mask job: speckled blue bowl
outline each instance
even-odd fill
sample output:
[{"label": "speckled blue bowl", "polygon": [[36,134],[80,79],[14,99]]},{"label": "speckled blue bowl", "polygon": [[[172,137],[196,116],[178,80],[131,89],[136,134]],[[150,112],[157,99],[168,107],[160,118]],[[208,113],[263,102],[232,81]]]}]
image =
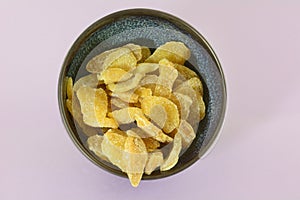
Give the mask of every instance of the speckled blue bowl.
[{"label": "speckled blue bowl", "polygon": [[131,9],[117,12],[109,15],[99,20],[86,29],[73,44],[66,57],[61,70],[58,86],[58,98],[61,115],[65,126],[72,140],[79,149],[87,158],[100,167],[116,175],[127,176],[118,169],[112,165],[97,158],[93,153],[89,151],[86,145],[86,136],[77,130],[71,115],[67,111],[65,104],[66,95],[64,77],[69,76],[76,80],[82,76],[87,74],[85,67],[88,61],[93,57],[101,52],[130,43],[130,42],[150,47],[155,48],[169,41],[182,41],[191,51],[191,58],[188,60],[200,77],[204,85],[204,101],[207,107],[206,116],[200,123],[198,128],[197,135],[195,139],[189,148],[180,158],[176,166],[170,170],[165,172],[155,171],[149,176],[144,174],[143,179],[155,179],[170,176],[185,169],[206,155],[211,149],[217,140],[224,118],[226,106],[226,89],[224,77],[220,64],[214,52],[211,47],[201,34],[187,23],[176,17],[160,11],[145,9]]}]

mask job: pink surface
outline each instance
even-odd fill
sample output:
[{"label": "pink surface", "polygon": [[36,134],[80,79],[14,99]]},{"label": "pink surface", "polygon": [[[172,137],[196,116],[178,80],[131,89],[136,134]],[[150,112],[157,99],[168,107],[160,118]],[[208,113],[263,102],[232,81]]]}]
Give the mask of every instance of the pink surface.
[{"label": "pink surface", "polygon": [[[15,1],[1,0],[0,5],[0,25],[1,29],[0,46],[1,69],[0,89],[1,93],[0,104],[1,133],[0,148],[0,200],[23,199],[73,199],[204,199],[208,200],[229,199],[257,200],[264,199],[287,199],[291,200],[300,199],[300,102],[300,55],[300,4],[291,0],[278,2],[257,0],[242,4],[238,1],[231,0],[219,4],[188,0],[180,1],[137,0],[83,1]],[[98,168],[85,158],[72,143],[60,119],[57,100],[57,84],[58,76],[64,57],[75,39],[87,26],[105,15],[118,10],[134,7],[142,7],[159,9],[178,16],[192,25],[202,33],[214,48],[222,64],[227,82],[229,100],[226,119],[220,139],[213,151],[205,158],[183,172],[168,178],[152,181],[143,181],[137,189],[131,187],[128,180],[110,174]]]}]

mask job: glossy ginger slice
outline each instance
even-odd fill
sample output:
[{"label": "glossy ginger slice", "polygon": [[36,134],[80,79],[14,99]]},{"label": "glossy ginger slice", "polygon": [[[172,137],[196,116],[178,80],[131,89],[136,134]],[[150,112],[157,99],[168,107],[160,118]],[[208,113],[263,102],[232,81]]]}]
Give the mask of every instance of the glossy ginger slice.
[{"label": "glossy ginger slice", "polygon": [[118,126],[114,119],[108,118],[106,117],[107,111],[107,104],[108,106],[107,97],[105,91],[101,88],[97,89],[88,87],[82,87],[77,91],[77,95],[80,103],[81,109],[81,111],[83,115],[83,120],[86,124],[91,126],[94,127],[110,127],[114,128],[118,127]]},{"label": "glossy ginger slice", "polygon": [[93,152],[100,158],[103,160],[108,161],[108,158],[103,154],[102,149],[102,142],[104,138],[102,137],[104,136],[98,135],[92,135],[94,136],[90,136],[87,140],[88,148]]},{"label": "glossy ginger slice", "polygon": [[97,87],[99,83],[99,79],[98,81],[97,76],[96,74],[90,74],[85,76],[84,76],[77,80],[74,84],[73,88],[73,92],[75,93],[77,92],[79,88],[84,87],[97,88]]},{"label": "glossy ginger slice", "polygon": [[177,164],[182,147],[182,139],[181,135],[177,133],[174,138],[174,139],[171,144],[172,144],[172,147],[170,152],[166,159],[164,161],[162,165],[160,166],[160,170],[162,171],[166,171],[172,168]]},{"label": "glossy ginger slice", "polygon": [[140,81],[144,76],[144,74],[138,73],[136,75],[130,79],[129,80],[117,83],[108,84],[107,87],[109,90],[115,93],[120,93],[129,91],[134,89],[138,86]]},{"label": "glossy ginger slice", "polygon": [[133,74],[124,70],[125,69],[117,68],[109,68],[105,70],[104,70],[98,77],[99,80],[103,80],[105,84],[109,84],[121,81],[125,81],[132,77]]},{"label": "glossy ginger slice", "polygon": [[146,62],[158,63],[160,60],[165,58],[175,63],[182,64],[187,60],[189,59],[190,55],[190,51],[185,45],[185,44],[181,42],[171,41],[172,42],[168,42],[158,47],[150,57],[146,59],[145,63]]},{"label": "glossy ginger slice", "polygon": [[137,122],[137,126],[147,133],[149,137],[152,137],[161,142],[168,142],[172,141],[172,138],[163,133],[162,130],[157,127],[148,120],[144,115],[141,109],[136,107],[129,107],[127,108],[120,109],[112,112],[112,115],[116,121],[120,124],[127,124],[131,123],[135,121]]},{"label": "glossy ginger slice", "polygon": [[124,71],[129,71],[134,69],[136,65],[137,61],[136,58],[132,52],[129,48],[120,47],[120,48],[113,49],[108,51],[106,51],[94,57],[88,62],[86,67],[87,71],[91,72],[92,73],[101,73],[105,70],[110,67],[115,68],[120,68],[126,70]]},{"label": "glossy ginger slice", "polygon": [[118,126],[118,125],[114,119],[106,116],[108,111],[108,100],[106,92],[101,88],[100,88],[95,91],[95,98],[94,102],[95,106],[95,110],[96,118],[101,128],[102,127],[106,127],[117,128]]},{"label": "glossy ginger slice", "polygon": [[[163,129],[165,133],[169,133],[175,129],[179,124],[179,113],[177,107],[173,102],[168,99],[164,97],[152,96],[151,96],[144,98],[141,102],[141,107],[143,112],[146,116],[151,117],[150,115],[151,111],[154,106],[159,105],[163,106],[167,114],[167,118],[164,126]],[[156,116],[152,116],[152,121],[155,117]]]},{"label": "glossy ginger slice", "polygon": [[196,136],[196,135],[192,126],[185,120],[181,120],[179,127],[177,131],[177,134],[180,134],[182,139],[182,148],[185,149],[189,147],[189,146],[192,142]]},{"label": "glossy ginger slice", "polygon": [[138,186],[143,174],[146,163],[148,159],[148,155],[146,147],[142,139],[138,137],[130,136],[129,135],[126,139],[124,146],[125,147],[124,152],[124,160],[126,163],[126,172],[133,188]]},{"label": "glossy ginger slice", "polygon": [[180,119],[184,120],[188,118],[190,111],[192,103],[193,103],[191,98],[189,96],[179,93],[175,92],[173,93],[177,99],[179,103],[179,105],[177,105],[178,108],[180,112]]},{"label": "glossy ginger slice", "polygon": [[127,137],[127,135],[123,132],[117,129],[110,129],[104,134],[102,143],[101,144],[101,149],[103,154],[108,158],[110,162],[118,167],[125,173],[127,168],[127,164],[124,160],[124,156],[125,144]]},{"label": "glossy ginger slice", "polygon": [[160,167],[163,162],[163,153],[161,151],[157,150],[152,152],[148,154],[148,160],[145,167],[145,174],[149,175],[158,167]]},{"label": "glossy ginger slice", "polygon": [[166,93],[170,93],[172,90],[173,85],[175,81],[178,76],[178,71],[174,68],[174,64],[166,59],[161,59],[163,60],[159,61],[159,74],[154,93],[154,95],[159,96],[161,96]]}]

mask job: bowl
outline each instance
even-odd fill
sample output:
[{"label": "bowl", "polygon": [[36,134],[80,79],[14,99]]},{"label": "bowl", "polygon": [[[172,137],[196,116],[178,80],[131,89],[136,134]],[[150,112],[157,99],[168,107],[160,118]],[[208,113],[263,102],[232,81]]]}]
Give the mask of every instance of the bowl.
[{"label": "bowl", "polygon": [[203,84],[204,90],[203,98],[206,105],[206,116],[199,124],[195,139],[189,147],[180,157],[178,162],[172,169],[162,172],[158,170],[149,175],[143,175],[143,180],[167,177],[184,170],[200,159],[204,158],[212,148],[218,139],[223,122],[226,108],[226,88],[224,76],[220,63],[212,48],[202,35],[195,29],[187,23],[175,16],[158,10],[142,9],[130,9],[116,12],[102,18],[91,25],[78,37],[67,54],[63,63],[59,77],[58,88],[58,100],[61,117],[69,136],[80,151],[84,155],[92,162],[101,168],[113,174],[124,177],[127,175],[111,164],[100,159],[89,150],[86,144],[87,137],[78,129],[66,107],[66,84],[65,77],[72,77],[73,81],[87,74],[87,72],[84,67],[91,58],[104,51],[130,43],[134,43],[147,46],[151,48],[155,48],[169,41],[179,41],[184,43],[191,51],[191,56],[188,61],[191,67],[199,76]]}]

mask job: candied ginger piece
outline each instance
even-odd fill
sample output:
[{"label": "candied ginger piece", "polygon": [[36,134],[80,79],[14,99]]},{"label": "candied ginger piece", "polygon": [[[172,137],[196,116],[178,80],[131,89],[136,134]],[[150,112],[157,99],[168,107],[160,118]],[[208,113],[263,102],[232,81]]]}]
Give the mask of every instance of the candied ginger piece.
[{"label": "candied ginger piece", "polygon": [[149,175],[157,168],[160,167],[163,162],[163,153],[161,151],[157,150],[156,151],[149,153],[148,158],[148,160],[145,167],[145,172],[148,176]]},{"label": "candied ginger piece", "polygon": [[92,73],[100,73],[110,67],[113,68],[120,68],[126,70],[124,71],[129,71],[134,69],[136,65],[137,61],[136,58],[129,48],[120,47],[120,48],[113,49],[108,51],[106,51],[94,57],[88,62],[86,67],[87,71],[91,72]]},{"label": "candied ginger piece", "polygon": [[157,83],[155,90],[154,95],[161,96],[159,95],[168,92],[170,93],[172,90],[173,85],[178,75],[178,71],[174,68],[174,64],[166,59],[161,59],[163,60],[159,61],[159,74]]},{"label": "candied ginger piece", "polygon": [[163,133],[160,129],[150,122],[144,115],[141,109],[136,107],[127,107],[129,108],[125,108],[118,110],[112,111],[112,115],[116,121],[120,124],[127,124],[131,123],[135,121],[137,122],[137,126],[147,133],[149,137],[152,137],[161,142],[168,142],[172,141],[172,138]]},{"label": "candied ginger piece", "polygon": [[109,84],[122,81],[125,81],[132,77],[133,74],[124,70],[125,69],[117,68],[109,68],[105,70],[104,70],[98,77],[99,80],[103,80],[105,84]]},{"label": "candied ginger piece", "polygon": [[127,103],[118,98],[112,97],[110,101],[112,105],[112,107],[123,108],[129,107],[129,103]]},{"label": "candied ginger piece", "polygon": [[156,104],[158,105],[154,105],[150,110],[149,117],[158,127],[162,129],[164,127],[167,120],[167,110],[166,112],[165,107],[160,104]]},{"label": "candied ginger piece", "polygon": [[188,118],[190,111],[192,103],[193,103],[191,98],[189,96],[179,93],[175,92],[173,93],[178,100],[179,104],[178,106],[177,104],[178,109],[180,112],[180,119],[183,119],[184,120]]},{"label": "candied ginger piece", "polygon": [[67,98],[71,100],[72,100],[73,94],[73,79],[70,77],[68,77],[67,80]]},{"label": "candied ginger piece", "polygon": [[183,120],[181,120],[178,130],[177,134],[180,134],[182,139],[182,148],[184,149],[188,148],[196,136],[196,135],[193,128],[187,121]]},{"label": "candied ginger piece", "polygon": [[160,142],[155,139],[151,137],[146,137],[148,138],[142,138],[143,142],[144,142],[147,149],[147,152],[152,152],[159,148],[160,146]]},{"label": "candied ginger piece", "polygon": [[72,106],[72,100],[68,99],[66,99],[66,106],[69,112],[73,115]]},{"label": "candied ginger piece", "polygon": [[81,111],[81,108],[80,103],[78,99],[74,94],[71,102],[72,110],[72,112],[73,118],[84,134],[88,136],[96,135],[96,134],[101,131],[98,128],[92,127],[86,124],[83,120],[83,115]]},{"label": "candied ginger piece", "polygon": [[101,88],[100,88],[95,91],[95,97],[94,101],[95,111],[96,118],[101,128],[102,127],[107,127],[116,128],[119,126],[113,118],[106,117],[108,110],[108,100],[106,92]]},{"label": "candied ginger piece", "polygon": [[140,81],[144,76],[144,74],[137,73],[134,77],[126,81],[121,82],[117,83],[108,84],[107,88],[113,92],[116,93],[126,92],[134,89],[138,86]]},{"label": "candied ginger piece", "polygon": [[104,134],[102,143],[101,144],[101,149],[103,154],[108,158],[110,162],[118,167],[124,172],[126,172],[127,166],[125,161],[124,160],[124,156],[125,144],[127,137],[127,135],[123,132],[117,129],[110,129]]},{"label": "candied ginger piece", "polygon": [[138,61],[141,62],[141,63],[145,61],[151,54],[151,52],[149,48],[145,46],[141,46],[141,49],[142,53],[141,51],[142,56],[141,60]]},{"label": "candied ginger piece", "polygon": [[127,103],[137,103],[138,101],[139,96],[138,95],[133,92],[135,91],[127,91],[125,92],[116,93],[114,92],[109,92],[109,94],[111,97],[115,97],[118,98]]},{"label": "candied ginger piece", "polygon": [[162,165],[160,166],[160,170],[162,171],[166,171],[172,168],[177,164],[182,147],[182,138],[180,134],[176,134],[173,141],[172,142],[172,147],[170,152],[166,159],[164,160]]},{"label": "candied ginger piece", "polygon": [[176,89],[174,93],[179,93],[187,96],[191,98],[192,102],[191,106],[189,107],[192,108],[190,111],[189,115],[187,119],[187,120],[194,128],[194,125],[198,124],[198,123],[200,120],[200,108],[198,104],[197,96],[196,91],[189,86],[183,86],[185,87],[180,87],[177,89]]},{"label": "candied ginger piece", "polygon": [[155,71],[159,68],[159,64],[155,63],[140,63],[140,65],[139,63],[135,69],[134,69],[133,73],[137,74],[138,73],[145,74],[150,73]]},{"label": "candied ginger piece", "polygon": [[143,112],[146,116],[151,117],[150,114],[151,110],[154,106],[159,105],[163,106],[167,114],[167,118],[165,124],[163,128],[164,132],[169,133],[175,129],[179,124],[179,113],[177,107],[173,102],[168,99],[164,97],[152,96],[151,96],[144,98],[141,102],[141,107],[143,111]]},{"label": "candied ginger piece", "polygon": [[126,163],[126,172],[129,179],[133,187],[137,187],[139,184],[143,174],[146,163],[148,159],[148,155],[145,144],[144,143],[141,138],[137,137],[129,136],[126,139],[124,146],[125,147],[124,152],[123,159]]},{"label": "candied ginger piece", "polygon": [[99,123],[98,123],[95,111],[95,99],[96,89],[88,87],[80,87],[77,92],[77,96],[79,100],[81,108],[81,111],[83,115],[83,121],[88,125],[94,127],[99,127]]},{"label": "candied ginger piece", "polygon": [[99,84],[99,80],[97,79],[97,75],[95,74],[90,74],[82,77],[74,83],[73,90],[76,93],[77,92],[79,88],[84,87],[97,88],[98,84]]},{"label": "candied ginger piece", "polygon": [[145,60],[145,62],[158,63],[160,60],[165,58],[171,61],[172,62],[180,64],[184,64],[184,62],[190,58],[190,50],[186,47],[184,43],[180,42],[172,41],[170,42],[168,42],[158,47],[150,57]]},{"label": "candied ginger piece", "polygon": [[95,136],[90,136],[87,140],[88,148],[93,152],[101,159],[107,161],[108,161],[108,158],[103,154],[102,150],[102,146],[103,136],[97,135],[93,135]]},{"label": "candied ginger piece", "polygon": [[198,77],[198,76],[194,71],[187,67],[183,65],[177,64],[174,65],[174,66],[182,77],[186,80],[190,79],[194,77]]},{"label": "candied ginger piece", "polygon": [[140,61],[141,60],[143,55],[142,54],[142,47],[138,45],[131,43],[124,45],[123,47],[130,49],[134,55],[137,61]]}]

